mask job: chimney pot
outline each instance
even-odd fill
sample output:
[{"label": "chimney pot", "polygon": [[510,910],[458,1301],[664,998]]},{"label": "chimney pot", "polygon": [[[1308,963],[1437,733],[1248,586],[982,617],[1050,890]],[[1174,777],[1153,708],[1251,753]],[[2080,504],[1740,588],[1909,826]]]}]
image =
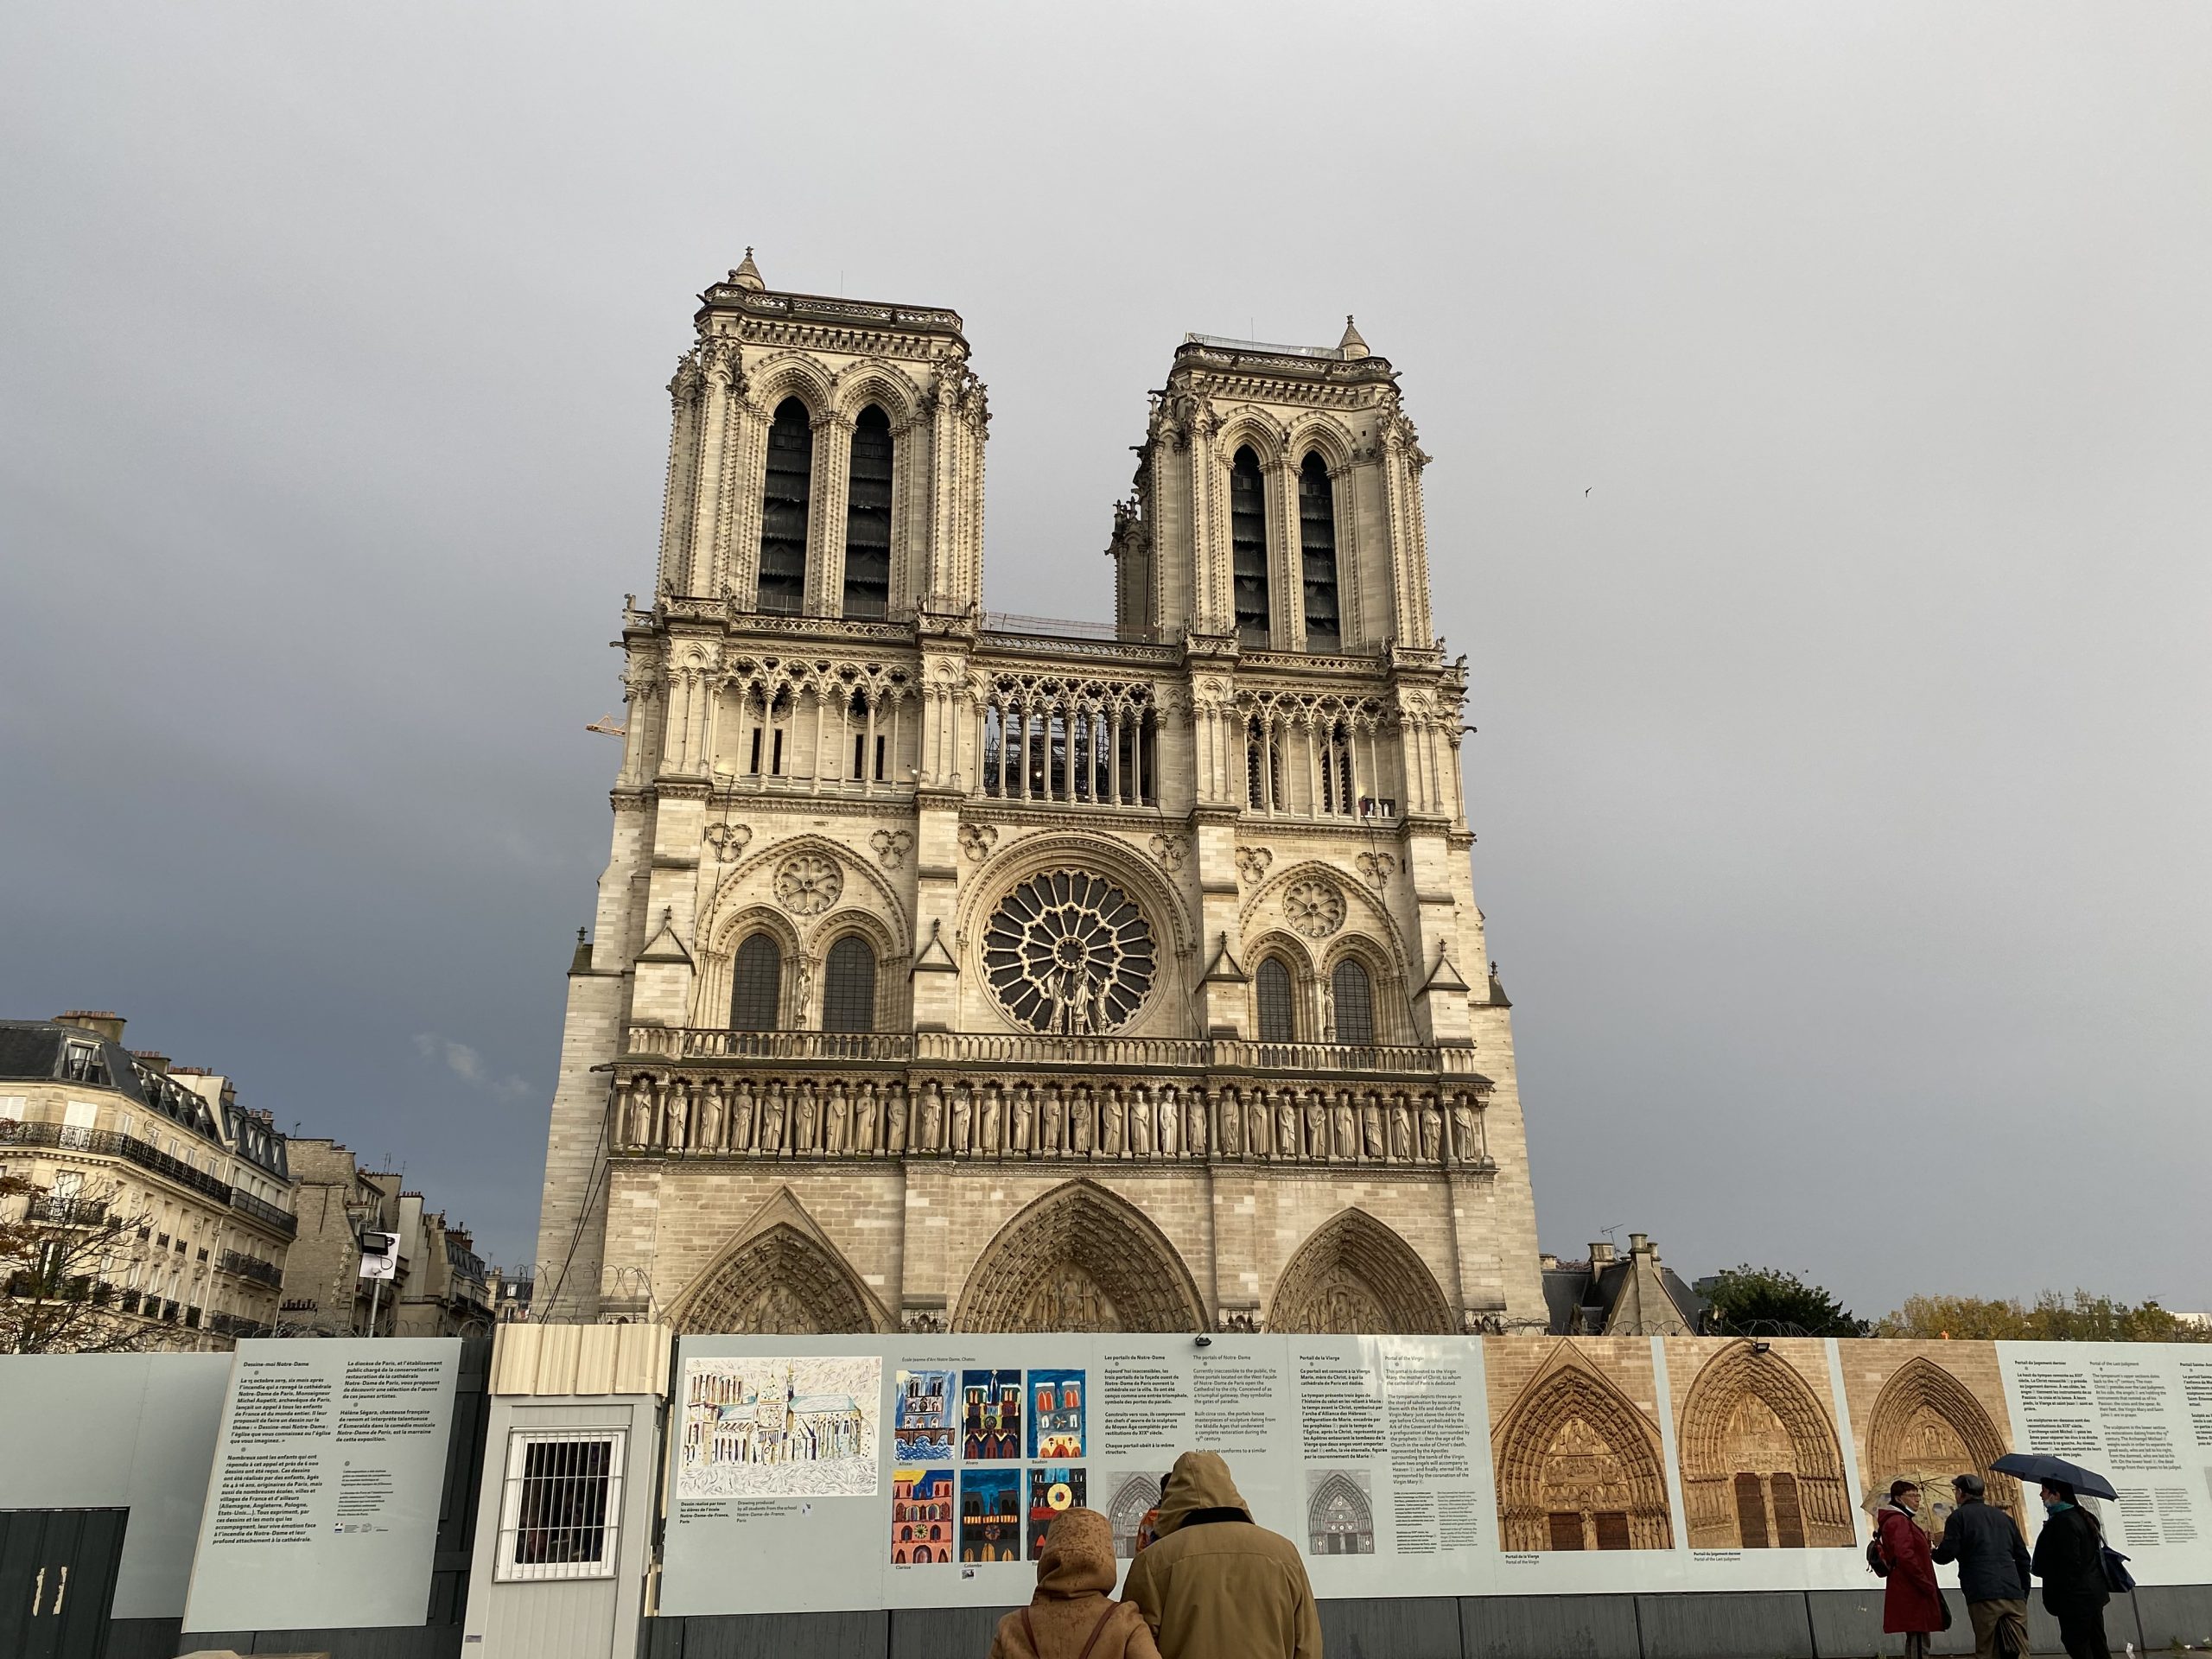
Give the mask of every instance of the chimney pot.
[{"label": "chimney pot", "polygon": [[121,1043],[125,1020],[112,1011],[75,1010],[57,1016],[56,1023],[72,1025],[93,1032],[109,1041]]},{"label": "chimney pot", "polygon": [[1632,1255],[1656,1255],[1656,1250],[1650,1244],[1647,1234],[1638,1232],[1630,1234],[1630,1247]]},{"label": "chimney pot", "polygon": [[1593,1268],[1611,1264],[1617,1260],[1616,1248],[1610,1240],[1593,1241],[1590,1245],[1591,1260]]}]

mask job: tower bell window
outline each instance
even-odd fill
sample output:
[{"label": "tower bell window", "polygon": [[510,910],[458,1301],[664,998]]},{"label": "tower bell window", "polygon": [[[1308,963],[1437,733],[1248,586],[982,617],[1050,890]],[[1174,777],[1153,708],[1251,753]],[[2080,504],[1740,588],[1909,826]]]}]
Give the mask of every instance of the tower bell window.
[{"label": "tower bell window", "polygon": [[796,397],[785,399],[777,408],[768,434],[759,575],[759,608],[764,612],[796,614],[804,610],[807,573],[807,544],[813,465],[813,441],[810,420],[805,404]]},{"label": "tower bell window", "polygon": [[890,580],[893,444],[888,417],[881,408],[872,404],[861,411],[855,424],[849,476],[842,613],[849,619],[882,618],[887,614]]},{"label": "tower bell window", "polygon": [[1300,524],[1306,646],[1313,651],[1337,651],[1341,644],[1332,483],[1325,463],[1319,453],[1308,453],[1300,467],[1299,489]]},{"label": "tower bell window", "polygon": [[1250,447],[1239,448],[1230,470],[1230,499],[1235,618],[1241,644],[1263,648],[1270,643],[1263,479],[1257,458]]}]

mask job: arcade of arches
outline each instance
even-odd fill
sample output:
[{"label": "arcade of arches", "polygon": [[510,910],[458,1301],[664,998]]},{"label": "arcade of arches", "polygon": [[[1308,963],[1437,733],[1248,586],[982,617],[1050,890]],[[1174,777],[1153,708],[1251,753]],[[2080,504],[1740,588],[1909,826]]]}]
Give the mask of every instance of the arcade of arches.
[{"label": "arcade of arches", "polygon": [[[946,1324],[963,1332],[1201,1332],[1230,1321],[1211,1313],[1185,1256],[1140,1205],[1089,1179],[1058,1184],[1018,1209],[989,1234],[947,1304]],[[826,1334],[880,1332],[896,1325],[878,1294],[785,1186],[675,1297],[669,1316],[680,1330],[696,1332]],[[1357,1205],[1342,1208],[1308,1233],[1275,1278],[1269,1298],[1242,1327],[1306,1333],[1448,1334],[1459,1328],[1450,1299],[1421,1253],[1398,1231]]]}]

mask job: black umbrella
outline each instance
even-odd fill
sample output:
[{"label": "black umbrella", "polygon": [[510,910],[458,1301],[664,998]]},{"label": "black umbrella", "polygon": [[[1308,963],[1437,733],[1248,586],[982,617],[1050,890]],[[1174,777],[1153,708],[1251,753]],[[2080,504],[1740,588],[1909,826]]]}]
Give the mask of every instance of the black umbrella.
[{"label": "black umbrella", "polygon": [[2103,1499],[2116,1500],[2119,1496],[2106,1477],[2062,1459],[2041,1454],[2008,1453],[1990,1464],[1993,1471],[2011,1474],[2030,1482],[2060,1482],[2072,1486],[2078,1493]]}]

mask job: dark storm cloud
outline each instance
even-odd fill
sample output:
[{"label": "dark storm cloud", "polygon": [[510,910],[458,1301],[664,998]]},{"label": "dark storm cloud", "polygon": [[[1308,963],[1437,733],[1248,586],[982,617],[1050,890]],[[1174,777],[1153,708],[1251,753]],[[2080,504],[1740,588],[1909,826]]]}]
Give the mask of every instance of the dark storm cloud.
[{"label": "dark storm cloud", "polygon": [[1105,613],[1104,536],[1145,406],[1185,328],[1326,344],[1347,312],[1398,366],[1424,438],[1439,625],[1473,663],[1469,763],[1478,887],[1513,996],[1545,1242],[1569,1250],[1609,1223],[1650,1230],[1686,1271],[1751,1257],[1811,1268],[1867,1312],[1923,1287],[1999,1293],[2081,1282],[2203,1306],[2200,1041],[2208,963],[2208,451],[2212,451],[2211,19],[2200,8],[1605,8],[1417,10],[951,9],[218,8],[14,7],[0,22],[0,1014],[118,1007],[137,1042],[236,1074],[248,1102],[408,1169],[503,1258],[530,1252],[568,949],[604,854],[614,745],[581,728],[616,702],[614,607],[652,582],[669,375],[696,289],[753,244],[772,283],[957,306],[993,395],[988,592],[1001,609]]}]

